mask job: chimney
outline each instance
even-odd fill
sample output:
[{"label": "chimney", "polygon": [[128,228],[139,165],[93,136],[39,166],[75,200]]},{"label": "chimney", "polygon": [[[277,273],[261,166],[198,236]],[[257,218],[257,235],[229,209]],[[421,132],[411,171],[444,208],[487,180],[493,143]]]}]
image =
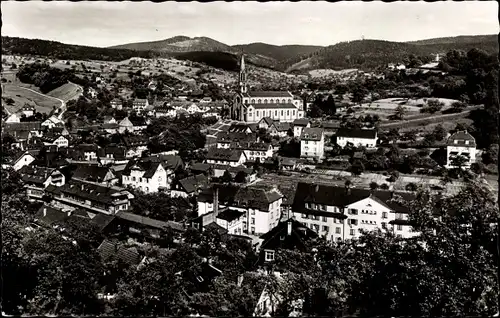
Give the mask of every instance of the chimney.
[{"label": "chimney", "polygon": [[44,205],[43,212],[43,216],[45,217],[47,213],[47,209]]},{"label": "chimney", "polygon": [[213,191],[213,206],[214,204],[213,213],[216,218],[218,214],[219,204],[218,195],[219,190],[217,186],[214,186]]},{"label": "chimney", "polygon": [[290,218],[287,222],[287,235],[290,236],[292,232],[292,221]]}]

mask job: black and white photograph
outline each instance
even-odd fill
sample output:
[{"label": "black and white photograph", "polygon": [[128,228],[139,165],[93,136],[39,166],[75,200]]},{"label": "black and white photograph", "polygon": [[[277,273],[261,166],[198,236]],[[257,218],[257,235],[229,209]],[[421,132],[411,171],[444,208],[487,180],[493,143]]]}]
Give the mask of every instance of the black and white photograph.
[{"label": "black and white photograph", "polygon": [[495,1],[394,1],[314,1],[152,2],[108,1],[2,1],[1,51],[1,188],[1,316],[97,317],[499,317],[500,269],[499,219],[499,4]]}]

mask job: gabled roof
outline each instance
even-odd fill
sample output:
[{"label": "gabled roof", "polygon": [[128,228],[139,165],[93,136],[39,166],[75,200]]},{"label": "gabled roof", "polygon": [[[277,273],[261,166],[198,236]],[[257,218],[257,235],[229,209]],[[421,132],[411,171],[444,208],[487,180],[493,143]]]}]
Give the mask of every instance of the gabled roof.
[{"label": "gabled roof", "polygon": [[97,250],[101,257],[103,261],[117,260],[121,261],[126,264],[131,265],[137,265],[141,262],[141,257],[136,247],[127,247],[122,243],[115,241],[110,241],[105,239],[98,248]]},{"label": "gabled roof", "polygon": [[127,164],[127,165],[121,174],[125,176],[130,176],[132,170],[137,170],[144,171],[143,178],[151,178],[155,174],[159,166],[163,164],[159,158],[154,157],[152,158],[147,158],[131,159]]},{"label": "gabled roof", "polygon": [[155,154],[145,158],[147,158],[153,160],[157,160],[153,158],[158,158],[162,163],[164,168],[169,169],[175,170],[179,167],[184,167],[184,163],[181,157],[177,155],[171,155]]},{"label": "gabled roof", "polygon": [[274,120],[269,117],[264,117],[259,121],[259,125],[261,122],[265,122],[269,127],[272,123],[273,125]]},{"label": "gabled roof", "polygon": [[228,222],[231,222],[238,219],[247,213],[240,211],[232,209],[227,208],[225,209],[221,209],[218,214],[217,217],[219,219],[224,220]]},{"label": "gabled roof", "polygon": [[34,158],[36,158],[39,152],[39,150],[26,150],[28,151],[21,152],[16,156],[12,162],[15,163],[22,159],[25,156],[30,156]]},{"label": "gabled roof", "polygon": [[4,133],[9,133],[13,131],[37,131],[42,129],[41,122],[21,122],[19,123],[4,123],[3,125]]},{"label": "gabled roof", "polygon": [[134,136],[130,135],[128,136],[122,136],[122,140],[124,145],[127,147],[131,147],[147,145],[147,144],[149,141],[150,140],[146,137],[141,135]]},{"label": "gabled roof", "polygon": [[322,122],[321,124],[322,128],[329,130],[333,129],[337,129],[340,128],[340,122],[334,121],[330,121],[332,122]]},{"label": "gabled roof", "polygon": [[[470,147],[476,147],[476,145],[475,138],[466,131],[458,131],[451,135],[448,140],[447,145],[451,146]],[[466,142],[467,141],[470,143],[466,144]]]},{"label": "gabled roof", "polygon": [[[312,240],[318,237],[318,234],[294,219],[291,219],[284,222],[280,222],[276,227],[259,237],[264,240],[260,248],[262,250],[275,250],[279,248],[284,249],[298,249],[302,251],[308,251],[305,242]],[[290,235],[288,232],[289,223],[291,223],[291,230]]]},{"label": "gabled roof", "polygon": [[95,152],[97,153],[99,147],[95,144],[80,144],[75,147],[75,148],[81,151],[88,152]]},{"label": "gabled roof", "polygon": [[292,127],[290,123],[286,122],[275,122],[271,125],[274,127],[275,127],[278,132],[288,131]]},{"label": "gabled roof", "polygon": [[336,136],[339,137],[359,138],[366,139],[375,139],[377,136],[377,131],[374,129],[355,129],[343,128],[339,128],[337,131]]},{"label": "gabled roof", "polygon": [[338,213],[306,209],[305,202],[339,207],[343,208],[354,203],[370,197],[379,203],[394,211],[402,213],[407,213],[409,209],[392,201],[395,196],[401,196],[406,201],[410,201],[415,198],[413,194],[402,192],[397,193],[389,191],[373,191],[366,189],[352,188],[348,189],[340,186],[322,185],[306,183],[298,183],[292,207],[293,212],[315,214],[325,216],[334,216],[345,219],[345,215]]},{"label": "gabled roof", "polygon": [[[234,207],[250,208],[257,209],[261,211],[268,211],[270,204],[282,198],[284,196],[275,190],[268,187],[255,186],[239,187],[230,185],[228,186],[219,186],[219,202],[222,204]],[[213,188],[208,188],[203,190],[198,197],[198,202],[206,202],[213,203]]]},{"label": "gabled roof", "polygon": [[57,171],[56,169],[43,167],[33,166],[23,166],[19,171],[22,177],[22,180],[26,183],[30,183],[42,185],[53,173]]},{"label": "gabled roof", "polygon": [[235,162],[239,161],[242,155],[244,156],[244,154],[242,150],[225,149],[215,148],[210,148],[207,155],[206,154],[206,159],[211,160],[215,160],[226,161]]},{"label": "gabled roof", "polygon": [[306,127],[304,128],[303,128],[300,139],[302,140],[315,141],[320,141],[322,137],[323,133],[323,129],[321,128],[310,128]]},{"label": "gabled roof", "polygon": [[255,104],[249,104],[249,106],[251,106],[256,109],[297,109],[297,108],[294,104],[290,103],[263,103],[257,104],[253,103]]},{"label": "gabled roof", "polygon": [[91,201],[98,202],[105,204],[110,204],[114,202],[118,197],[123,196],[127,196],[127,191],[123,189],[119,189],[115,187],[106,186],[84,181],[76,180],[71,180],[62,186],[58,187],[50,185],[46,188],[45,192],[56,194],[62,193],[67,194],[81,198],[87,199]]},{"label": "gabled roof", "polygon": [[181,187],[185,192],[189,194],[193,193],[199,189],[202,188],[206,187],[209,183],[209,181],[207,177],[203,175],[198,175],[194,176],[191,176],[183,179],[179,181],[179,183]]},{"label": "gabled roof", "polygon": [[68,214],[59,209],[57,209],[53,207],[45,205],[43,205],[43,206],[39,208],[35,215],[35,219],[36,221],[46,225],[51,225],[58,222],[65,220],[68,216]]},{"label": "gabled roof", "polygon": [[242,143],[237,143],[235,148],[238,149],[244,150],[259,151],[267,151],[271,145],[267,143],[258,142],[248,143],[244,143],[240,142]]},{"label": "gabled roof", "polygon": [[75,178],[86,180],[90,181],[103,182],[107,174],[110,173],[114,176],[110,168],[96,165],[79,164],[74,172],[72,177]]},{"label": "gabled roof", "polygon": [[249,128],[250,127],[246,124],[242,123],[234,123],[229,127],[228,132],[233,133],[246,133],[246,132]]},{"label": "gabled roof", "polygon": [[296,126],[306,127],[309,123],[309,120],[305,118],[302,118],[294,120],[293,125]]},{"label": "gabled roof", "polygon": [[157,229],[162,229],[171,228],[178,231],[183,231],[184,229],[183,225],[177,222],[171,221],[166,222],[146,217],[128,212],[123,211],[119,211],[116,215],[117,218],[131,222],[143,225],[149,227]]},{"label": "gabled roof", "polygon": [[286,91],[250,91],[246,94],[250,97],[263,98],[293,98],[293,96],[290,92]]},{"label": "gabled roof", "polygon": [[203,163],[193,163],[189,168],[191,171],[206,172],[210,170],[211,166],[211,164]]}]

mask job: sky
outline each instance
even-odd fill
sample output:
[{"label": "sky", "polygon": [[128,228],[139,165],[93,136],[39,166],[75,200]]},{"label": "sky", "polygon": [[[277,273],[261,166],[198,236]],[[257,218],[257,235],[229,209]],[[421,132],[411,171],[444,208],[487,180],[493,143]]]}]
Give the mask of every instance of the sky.
[{"label": "sky", "polygon": [[362,38],[395,41],[409,41],[440,37],[464,35],[497,34],[499,30],[498,17],[498,5],[496,1],[436,2],[395,2],[391,3],[377,2],[261,2],[166,2],[162,3],[142,2],[77,2],[55,1],[48,2],[36,1],[19,2],[15,1],[2,1],[2,36],[8,36],[51,40],[65,43],[103,47],[128,43],[160,40],[179,35],[192,37],[205,36],[230,45],[260,42],[278,45],[295,44],[328,46],[343,41],[357,40]]}]

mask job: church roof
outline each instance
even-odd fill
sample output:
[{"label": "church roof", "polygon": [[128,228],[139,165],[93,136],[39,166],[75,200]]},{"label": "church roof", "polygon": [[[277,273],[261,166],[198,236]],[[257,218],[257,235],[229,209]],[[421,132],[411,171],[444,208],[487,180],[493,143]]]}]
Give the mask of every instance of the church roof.
[{"label": "church roof", "polygon": [[289,92],[287,91],[250,91],[247,93],[249,97],[259,97],[263,98],[265,97],[272,98],[293,97],[293,95]]},{"label": "church roof", "polygon": [[248,105],[251,106],[256,109],[297,109],[297,108],[294,104],[290,103],[266,103],[264,104],[252,104]]}]

